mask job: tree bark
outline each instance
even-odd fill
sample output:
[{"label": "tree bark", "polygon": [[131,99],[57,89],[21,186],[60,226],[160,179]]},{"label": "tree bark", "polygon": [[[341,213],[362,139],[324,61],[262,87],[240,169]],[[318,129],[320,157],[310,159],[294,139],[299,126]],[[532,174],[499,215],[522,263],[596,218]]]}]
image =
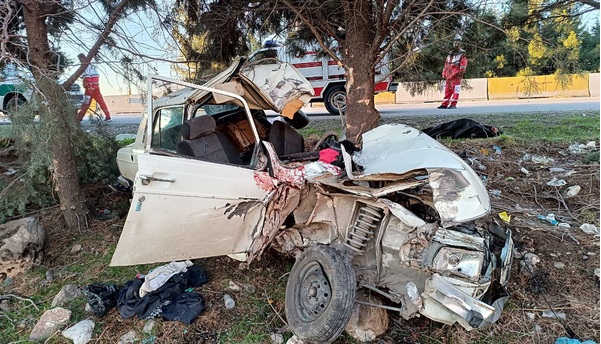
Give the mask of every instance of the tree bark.
[{"label": "tree bark", "polygon": [[35,79],[37,88],[42,94],[44,104],[48,107],[49,118],[43,122],[48,124],[51,131],[51,138],[50,142],[52,153],[54,186],[59,198],[63,215],[67,226],[71,228],[79,227],[87,211],[84,204],[81,192],[73,147],[70,140],[74,126],[75,113],[70,113],[69,109],[64,107],[66,97],[62,88],[56,81],[56,71],[53,65],[51,52],[48,41],[48,30],[45,20],[43,2],[35,0],[23,1],[24,7],[24,19],[29,50],[28,57],[30,63],[29,67]]},{"label": "tree bark", "polygon": [[374,39],[374,30],[369,29],[373,24],[373,9],[370,1],[361,0],[357,1],[349,1],[345,3],[345,16],[347,36],[354,38],[346,40],[347,45],[343,48],[345,52],[346,76],[347,107],[346,114],[346,138],[357,144],[361,143],[363,133],[377,127],[380,117],[374,103],[375,71],[374,67],[378,48],[372,46]]}]

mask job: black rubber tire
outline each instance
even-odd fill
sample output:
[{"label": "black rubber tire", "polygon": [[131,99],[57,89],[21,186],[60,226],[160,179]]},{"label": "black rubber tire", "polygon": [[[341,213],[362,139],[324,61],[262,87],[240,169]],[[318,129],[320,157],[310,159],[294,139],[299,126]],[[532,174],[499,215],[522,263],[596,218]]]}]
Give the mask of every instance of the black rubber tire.
[{"label": "black rubber tire", "polygon": [[[302,341],[320,343],[329,343],[335,340],[344,330],[352,315],[356,292],[356,284],[355,273],[349,260],[336,250],[327,246],[316,246],[306,250],[298,257],[290,273],[287,283],[285,301],[286,316],[290,330]],[[331,292],[327,305],[318,315],[309,314],[315,319],[301,318],[309,312],[301,307],[301,297],[309,298],[309,290],[306,290],[306,283],[303,271],[317,266],[321,267],[321,271],[328,283],[324,283],[323,290]]]},{"label": "black rubber tire", "polygon": [[324,104],[328,112],[333,115],[339,115],[338,107],[335,103],[335,99],[343,96],[345,100],[345,104],[341,111],[344,113],[346,112],[346,92],[344,84],[339,84],[329,87],[324,93],[323,98]]},{"label": "black rubber tire", "polygon": [[18,110],[18,108],[26,103],[26,100],[19,96],[15,96],[8,101],[4,109],[6,113],[12,112]]}]

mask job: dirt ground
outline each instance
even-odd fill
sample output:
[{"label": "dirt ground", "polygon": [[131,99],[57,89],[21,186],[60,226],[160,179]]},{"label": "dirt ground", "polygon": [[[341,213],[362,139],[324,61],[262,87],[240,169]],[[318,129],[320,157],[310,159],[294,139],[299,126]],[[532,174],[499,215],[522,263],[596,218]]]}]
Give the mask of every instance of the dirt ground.
[{"label": "dirt ground", "polygon": [[[512,217],[508,226],[512,229],[517,249],[517,259],[526,253],[534,253],[540,260],[531,274],[521,268],[520,259],[514,261],[509,291],[512,295],[498,323],[489,328],[468,332],[457,326],[442,325],[422,317],[407,322],[393,312],[388,313],[391,321],[387,332],[377,339],[376,343],[554,343],[556,338],[566,336],[592,340],[599,343],[600,304],[599,279],[593,272],[599,268],[599,237],[581,232],[580,224],[588,223],[599,226],[599,164],[584,164],[582,155],[575,155],[569,152],[565,143],[539,143],[526,146],[505,138],[498,139],[445,142],[452,150],[473,161],[475,169],[485,180],[491,196],[493,210],[490,216],[498,218],[498,213],[505,212]],[[269,334],[280,330],[286,339],[292,335],[285,328],[284,297],[286,281],[294,260],[269,250],[260,260],[243,270],[238,262],[225,257],[195,260],[209,273],[210,282],[196,290],[204,296],[207,309],[192,325],[157,320],[158,325],[152,334],[141,333],[146,321],[134,319],[122,320],[115,308],[101,319],[83,312],[85,300],[76,300],[67,307],[73,310],[72,323],[89,317],[96,322],[93,340],[97,343],[115,343],[126,331],[135,330],[143,343],[270,343]],[[85,188],[92,215],[82,233],[69,233],[61,228],[56,208],[36,212],[47,231],[44,261],[33,268],[32,272],[0,286],[1,294],[10,293],[33,299],[41,311],[26,307],[29,302],[10,299],[13,311],[0,313],[0,327],[4,327],[0,343],[19,342],[27,337],[43,310],[50,308],[51,300],[63,284],[84,285],[93,282],[112,282],[122,285],[139,273],[146,273],[152,266],[113,268],[108,265],[129,208],[129,195],[115,192],[103,185],[92,185]],[[256,289],[255,293],[226,291],[230,279],[239,284],[252,284]],[[537,215],[547,215],[552,213],[559,222],[571,224],[568,230],[537,219]],[[565,315],[565,322],[541,316],[549,307]],[[236,300],[236,308],[229,310],[224,307],[223,297],[226,292]],[[568,198],[562,193],[569,187],[579,185],[582,189],[576,197]],[[554,177],[565,180],[568,185],[559,187],[546,185]],[[549,163],[532,162],[534,155],[555,159]],[[48,343],[69,343],[66,339],[56,334]],[[335,343],[355,343],[348,335],[343,335]],[[54,280],[50,283],[46,279],[47,270],[54,271]],[[70,249],[76,244],[82,244],[82,251],[72,253]],[[561,172],[551,172],[549,168],[563,168]],[[112,212],[108,215],[101,213],[105,208]],[[493,146],[502,148],[499,155]],[[0,168],[0,174],[6,172],[6,168]],[[527,176],[520,168],[530,171]]]}]

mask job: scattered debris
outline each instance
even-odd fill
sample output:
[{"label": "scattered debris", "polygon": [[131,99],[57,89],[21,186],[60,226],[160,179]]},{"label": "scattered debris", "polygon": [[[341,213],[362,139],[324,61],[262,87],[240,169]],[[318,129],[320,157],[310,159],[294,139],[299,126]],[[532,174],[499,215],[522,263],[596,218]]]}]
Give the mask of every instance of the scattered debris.
[{"label": "scattered debris", "polygon": [[232,297],[228,294],[224,294],[224,302],[227,309],[231,309],[235,307],[235,302]]},{"label": "scattered debris", "polygon": [[599,268],[595,268],[594,273],[594,274],[599,280],[601,277],[601,270]]},{"label": "scattered debris", "polygon": [[20,220],[10,221],[0,225],[0,276],[10,277],[14,277],[29,270],[33,266],[34,262],[40,259],[44,243],[45,232],[38,220],[32,217],[28,217]]},{"label": "scattered debris", "polygon": [[137,340],[137,335],[135,331],[131,330],[130,331],[120,337],[120,339],[118,342],[118,344],[122,344],[135,343]]},{"label": "scattered debris", "polygon": [[548,214],[547,216],[537,215],[537,217],[538,219],[546,221],[552,224],[553,225],[557,225],[560,223],[555,219],[555,215],[553,214]]},{"label": "scattered debris", "polygon": [[77,244],[73,246],[70,252],[72,253],[76,253],[82,250],[82,246],[81,244]]},{"label": "scattered debris", "polygon": [[542,313],[542,317],[551,318],[560,318],[558,319],[566,320],[566,316],[565,313],[560,312],[556,312],[549,310],[547,311],[543,311]]},{"label": "scattered debris", "polygon": [[510,177],[505,178],[505,181],[515,181],[515,178],[510,176]]},{"label": "scattered debris", "polygon": [[84,287],[84,294],[87,301],[87,305],[94,314],[101,317],[105,315],[109,310],[117,305],[117,294],[119,289],[116,285],[110,284],[93,283]]},{"label": "scattered debris", "polygon": [[570,339],[566,337],[559,337],[554,344],[596,344],[596,343],[590,340],[587,340],[583,342],[577,339]]},{"label": "scattered debris", "polygon": [[94,311],[92,307],[89,303],[86,303],[86,304],[84,308],[84,312],[92,314],[94,313]]},{"label": "scattered debris", "polygon": [[568,147],[568,151],[572,154],[577,155],[585,154],[592,150],[596,149],[596,142],[594,141],[589,141],[586,145],[584,144],[580,144],[576,142],[572,144]]},{"label": "scattered debris", "polygon": [[43,314],[35,325],[29,337],[29,341],[39,341],[47,339],[57,331],[59,327],[67,323],[71,316],[71,311],[60,307],[56,307],[47,311]]},{"label": "scattered debris", "polygon": [[579,194],[580,190],[581,192],[581,188],[579,185],[575,185],[570,187],[565,191],[564,198],[570,198],[574,197]]},{"label": "scattered debris", "polygon": [[301,340],[295,335],[294,335],[285,343],[288,344],[306,344]]},{"label": "scattered debris", "polygon": [[[360,342],[370,342],[385,332],[388,328],[389,318],[387,313],[384,309],[363,304],[355,303],[353,310],[352,316],[345,329],[348,334],[356,340]],[[379,298],[370,297],[372,298],[363,297],[364,301],[377,304],[383,304]]]},{"label": "scattered debris", "polygon": [[256,289],[256,287],[254,285],[250,284],[246,284],[242,287],[244,287],[245,291],[251,294],[255,293]]},{"label": "scattered debris", "polygon": [[535,313],[530,312],[526,312],[526,314],[530,320],[534,320],[535,318]]},{"label": "scattered debris", "polygon": [[494,149],[496,154],[499,155],[502,153],[502,148],[495,145],[493,145],[493,149]]},{"label": "scattered debris", "polygon": [[500,219],[504,221],[505,223],[509,224],[511,220],[511,216],[509,215],[505,212],[502,212],[498,214]]},{"label": "scattered debris", "polygon": [[498,198],[501,196],[502,192],[499,190],[490,190],[490,193],[493,197]]},{"label": "scattered debris", "polygon": [[561,270],[565,269],[565,264],[562,262],[555,262],[554,265],[554,267]]},{"label": "scattered debris", "polygon": [[242,287],[238,284],[230,280],[228,285],[227,289],[232,291],[237,292],[241,291]]},{"label": "scattered debris", "polygon": [[526,168],[522,167],[521,166],[520,171],[526,175],[530,175],[530,173]]},{"label": "scattered debris", "polygon": [[558,226],[559,227],[563,228],[567,230],[569,230],[571,226],[567,223],[559,223]]},{"label": "scattered debris", "polygon": [[[545,165],[552,164],[556,161],[552,158],[546,157],[546,156],[526,154],[522,160],[527,161],[529,160],[533,162],[533,163]],[[526,158],[529,157],[530,159]]]},{"label": "scattered debris", "polygon": [[540,261],[539,257],[533,253],[528,252],[523,255],[523,259],[520,263],[521,270],[520,271],[521,274],[529,276],[530,272],[534,273],[536,266]]},{"label": "scattered debris", "polygon": [[79,297],[82,293],[80,289],[75,285],[64,285],[61,289],[57,295],[53,299],[51,306],[52,307],[62,306],[71,301]]},{"label": "scattered debris", "polygon": [[594,162],[596,162],[598,165],[600,161],[600,152],[598,151],[594,151],[596,152],[592,152],[586,155],[583,161],[586,164],[590,164]]},{"label": "scattered debris", "polygon": [[156,321],[152,319],[151,319],[147,321],[143,328],[143,332],[150,335],[156,326]]},{"label": "scattered debris", "polygon": [[274,344],[283,344],[284,342],[284,338],[282,334],[276,333],[271,333],[270,335],[271,343]]},{"label": "scattered debris", "polygon": [[94,321],[88,319],[85,320],[81,321],[65,330],[61,333],[64,337],[72,340],[74,344],[84,344],[88,343],[91,339],[92,335],[95,325]]},{"label": "scattered debris", "polygon": [[592,224],[582,224],[580,227],[580,228],[584,233],[592,235],[599,235],[600,233],[600,229],[594,225]]},{"label": "scattered debris", "polygon": [[566,181],[563,179],[558,179],[554,177],[552,180],[546,183],[547,185],[552,186],[559,187],[567,185]]},{"label": "scattered debris", "polygon": [[548,170],[552,173],[561,173],[567,171],[563,168],[559,167],[553,167]]}]

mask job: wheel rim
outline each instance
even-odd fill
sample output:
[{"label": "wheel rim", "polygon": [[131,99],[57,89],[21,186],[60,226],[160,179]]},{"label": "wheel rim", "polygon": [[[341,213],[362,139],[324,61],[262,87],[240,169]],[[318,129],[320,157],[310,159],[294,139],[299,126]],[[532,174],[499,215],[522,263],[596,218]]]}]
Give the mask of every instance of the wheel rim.
[{"label": "wheel rim", "polygon": [[344,113],[346,110],[346,100],[347,102],[346,92],[342,90],[337,90],[339,91],[334,91],[330,96],[330,104],[336,109],[338,109],[338,103],[342,101],[343,105],[341,109]]},{"label": "wheel rim", "polygon": [[296,297],[298,307],[295,307],[299,319],[305,322],[310,322],[320,317],[327,308],[330,302],[332,293],[331,292],[330,283],[321,265],[317,261],[312,261],[305,265],[302,269],[299,275],[299,286]]}]

